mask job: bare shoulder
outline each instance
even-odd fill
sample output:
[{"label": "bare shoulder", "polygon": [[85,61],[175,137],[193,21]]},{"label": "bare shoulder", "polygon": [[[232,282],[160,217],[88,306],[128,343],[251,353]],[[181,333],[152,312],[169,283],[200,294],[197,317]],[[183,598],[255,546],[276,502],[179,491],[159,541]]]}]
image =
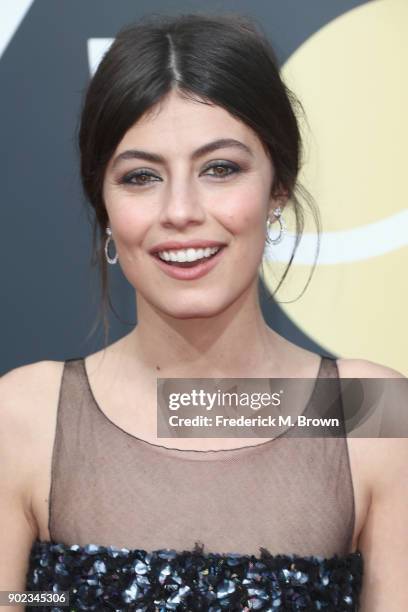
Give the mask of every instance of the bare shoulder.
[{"label": "bare shoulder", "polygon": [[343,359],[339,358],[337,361],[339,373],[339,376],[343,378],[406,378],[403,374],[387,366],[367,360],[361,359]]},{"label": "bare shoulder", "polygon": [[11,461],[14,477],[18,478],[25,469],[34,470],[32,458],[34,455],[38,460],[34,464],[39,465],[41,456],[47,442],[52,435],[57,409],[61,377],[64,363],[56,361],[39,361],[12,369],[0,377],[0,446],[3,450],[3,462]]},{"label": "bare shoulder", "polygon": [[37,421],[58,395],[60,383],[64,362],[44,360],[17,367],[5,373],[0,379],[0,417],[4,426],[21,425],[24,430],[31,426],[35,427]]},{"label": "bare shoulder", "polygon": [[[388,366],[367,360],[355,359],[337,359],[339,375],[342,378],[366,378],[389,379],[404,379],[403,386],[397,387],[404,392],[399,397],[403,402],[406,398],[406,409],[408,413],[408,385],[405,384],[408,380],[402,373]],[[389,437],[377,438],[357,437],[351,439],[354,445],[362,448],[371,468],[375,469],[376,464],[384,466],[392,461],[399,462],[399,456],[406,455],[406,449],[408,442],[406,438],[402,437]],[[386,477],[386,471],[382,468],[381,473]],[[376,483],[379,479],[378,474],[375,474]],[[404,406],[401,410],[405,411]]]},{"label": "bare shoulder", "polygon": [[24,386],[25,381],[29,381],[38,387],[41,383],[43,378],[47,379],[48,377],[61,371],[64,364],[64,361],[42,360],[17,367],[8,371],[0,377],[0,383],[2,391],[14,385],[16,388]]}]

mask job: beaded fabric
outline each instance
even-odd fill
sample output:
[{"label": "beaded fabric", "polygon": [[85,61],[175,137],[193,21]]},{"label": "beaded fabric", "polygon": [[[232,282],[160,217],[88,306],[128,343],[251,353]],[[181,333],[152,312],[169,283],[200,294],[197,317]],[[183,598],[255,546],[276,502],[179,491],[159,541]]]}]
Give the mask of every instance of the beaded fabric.
[{"label": "beaded fabric", "polygon": [[[205,553],[198,542],[192,551],[159,550],[151,552],[90,545],[83,547],[36,541],[31,556],[28,589],[35,591],[70,591],[70,611],[89,610],[132,610],[140,612],[163,612],[170,610],[210,612],[259,610],[264,611],[302,611],[322,610],[333,612],[353,611],[357,609],[363,569],[362,556],[359,552],[340,557],[298,557],[294,555],[271,555],[263,548],[259,556],[234,554],[225,555]],[[68,608],[53,607],[52,612],[62,612]],[[45,609],[40,607],[29,608],[36,610]]]},{"label": "beaded fabric", "polygon": [[[363,572],[363,559],[359,552],[350,553],[355,521],[354,492],[346,436],[332,437],[323,428],[319,437],[297,439],[294,426],[274,439],[254,445],[219,451],[182,450],[150,443],[128,433],[107,416],[95,399],[84,358],[66,360],[62,376],[51,470],[51,487],[49,503],[49,541],[35,540],[31,551],[27,576],[27,590],[44,591],[69,590],[70,607],[33,607],[29,609],[78,612],[82,610],[158,612],[168,610],[217,612],[223,610],[324,610],[336,612],[357,610]],[[336,360],[322,356],[318,374],[305,408],[299,414],[313,416],[330,406],[330,416],[343,419],[343,408]],[[323,384],[326,378],[336,379],[330,389]]]}]

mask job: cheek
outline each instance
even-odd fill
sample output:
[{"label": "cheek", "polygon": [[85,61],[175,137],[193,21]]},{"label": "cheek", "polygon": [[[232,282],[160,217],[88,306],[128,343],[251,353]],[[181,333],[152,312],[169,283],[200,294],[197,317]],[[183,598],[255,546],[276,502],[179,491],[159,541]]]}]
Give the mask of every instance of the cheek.
[{"label": "cheek", "polygon": [[266,222],[267,206],[267,196],[258,190],[246,190],[246,192],[240,192],[237,196],[224,211],[224,218],[229,230],[234,234],[249,234],[253,235],[257,233],[262,233]]},{"label": "cheek", "polygon": [[111,224],[114,229],[114,237],[115,245],[122,263],[126,261],[134,263],[138,261],[140,257],[141,249],[144,243],[146,235],[153,222],[147,214],[136,214],[134,209],[122,207],[120,210],[119,207],[114,209],[109,215]]},{"label": "cheek", "polygon": [[115,241],[125,247],[129,247],[142,241],[148,229],[152,222],[151,215],[147,207],[137,206],[133,198],[111,196],[105,199],[107,211],[111,225],[114,229]]}]

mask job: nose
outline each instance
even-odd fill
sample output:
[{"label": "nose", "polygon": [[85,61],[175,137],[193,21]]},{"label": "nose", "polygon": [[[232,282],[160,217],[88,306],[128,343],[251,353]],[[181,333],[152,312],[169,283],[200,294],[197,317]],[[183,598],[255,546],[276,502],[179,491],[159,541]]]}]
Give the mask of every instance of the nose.
[{"label": "nose", "polygon": [[160,222],[165,228],[174,227],[178,229],[183,229],[190,225],[201,225],[205,219],[205,211],[197,189],[190,181],[182,180],[169,186],[168,190],[163,195],[164,199],[160,214]]}]

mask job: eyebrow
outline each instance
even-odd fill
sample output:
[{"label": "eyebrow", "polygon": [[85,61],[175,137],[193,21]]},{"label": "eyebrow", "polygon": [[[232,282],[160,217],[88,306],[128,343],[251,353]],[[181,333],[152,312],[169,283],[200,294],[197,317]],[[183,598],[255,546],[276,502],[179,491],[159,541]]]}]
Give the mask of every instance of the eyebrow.
[{"label": "eyebrow", "polygon": [[[220,149],[234,147],[238,148],[253,156],[253,151],[246,144],[234,139],[219,139],[205,144],[201,146],[192,153],[191,158],[195,160],[207,154]],[[120,161],[132,159],[141,159],[155,163],[165,163],[165,158],[158,154],[136,149],[131,149],[122,152],[115,157],[112,166],[112,170],[117,166]]]}]

